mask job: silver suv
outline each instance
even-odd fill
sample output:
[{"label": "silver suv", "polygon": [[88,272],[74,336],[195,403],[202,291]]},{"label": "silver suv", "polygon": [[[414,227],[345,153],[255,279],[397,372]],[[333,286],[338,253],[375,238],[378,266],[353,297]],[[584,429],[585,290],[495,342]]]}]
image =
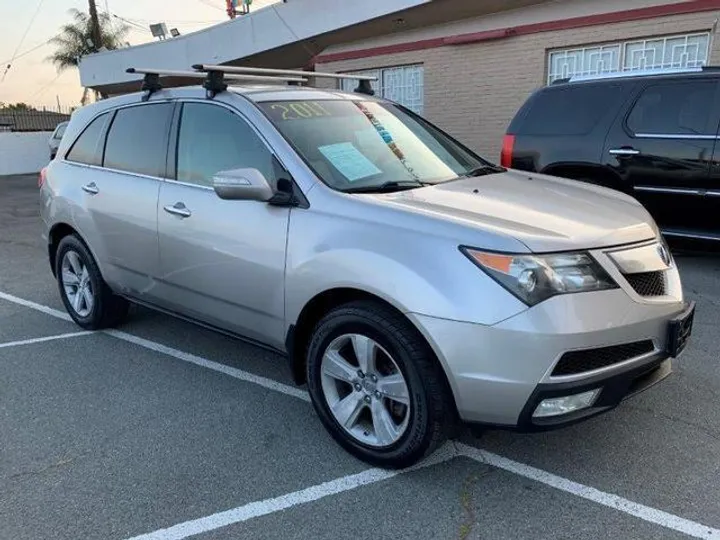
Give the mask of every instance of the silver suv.
[{"label": "silver suv", "polygon": [[405,467],[428,455],[462,423],[509,427],[527,431],[555,428],[603,412],[667,376],[690,334],[695,306],[685,303],[678,271],[652,219],[637,201],[619,192],[552,177],[508,170],[492,165],[419,116],[394,103],[359,94],[295,87],[249,86],[229,89],[210,98],[197,86],[112,98],[74,112],[55,159],[42,174],[42,214],[51,265],[68,312],[83,329],[117,326],[133,301],[266,346],[289,356],[296,382],[306,384],[319,418],[339,444],[359,458],[383,467]]}]

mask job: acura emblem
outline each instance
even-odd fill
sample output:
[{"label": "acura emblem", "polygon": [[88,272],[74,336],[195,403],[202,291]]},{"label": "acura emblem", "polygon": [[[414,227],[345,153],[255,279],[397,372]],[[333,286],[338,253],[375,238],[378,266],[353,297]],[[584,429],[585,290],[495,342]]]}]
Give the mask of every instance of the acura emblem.
[{"label": "acura emblem", "polygon": [[666,266],[670,266],[671,262],[671,259],[668,250],[662,245],[658,245],[657,247],[657,251],[661,259],[665,264]]}]

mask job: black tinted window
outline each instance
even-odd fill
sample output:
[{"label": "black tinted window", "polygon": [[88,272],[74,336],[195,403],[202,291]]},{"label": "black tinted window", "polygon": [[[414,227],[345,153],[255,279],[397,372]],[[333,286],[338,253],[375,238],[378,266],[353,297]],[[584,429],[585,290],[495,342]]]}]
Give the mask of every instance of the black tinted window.
[{"label": "black tinted window", "polygon": [[533,99],[524,117],[517,128],[511,131],[521,134],[554,136],[563,135],[583,135],[590,132],[606,113],[617,106],[622,95],[620,86],[604,85],[580,86],[568,85],[562,88],[552,88],[542,92]]},{"label": "black tinted window", "polygon": [[262,172],[269,181],[273,182],[273,166],[272,155],[248,124],[239,116],[224,108],[214,105],[195,103],[188,103],[183,106],[178,143],[177,180],[202,185],[211,185],[213,175],[220,171],[242,168],[254,168]]},{"label": "black tinted window", "polygon": [[101,137],[105,124],[109,117],[109,113],[104,113],[91,122],[75,142],[67,156],[68,161],[93,165],[99,165],[101,160]]},{"label": "black tinted window", "polygon": [[165,173],[168,125],[173,105],[165,103],[132,107],[118,110],[108,133],[104,162],[104,167],[153,176],[161,176]]},{"label": "black tinted window", "polygon": [[711,125],[709,112],[712,107],[716,84],[711,81],[700,81],[696,82],[669,83],[654,85],[646,88],[635,105],[627,121],[629,128],[636,134],[654,134],[715,135],[715,128]]}]

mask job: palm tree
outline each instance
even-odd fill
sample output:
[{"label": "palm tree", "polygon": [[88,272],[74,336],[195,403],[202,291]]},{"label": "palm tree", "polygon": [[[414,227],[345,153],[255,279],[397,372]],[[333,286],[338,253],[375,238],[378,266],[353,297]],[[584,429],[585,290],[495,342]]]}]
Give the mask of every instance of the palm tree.
[{"label": "palm tree", "polygon": [[[129,30],[127,25],[114,22],[108,13],[98,14],[101,37],[101,43],[95,44],[92,39],[93,34],[91,19],[88,14],[74,8],[68,11],[72,18],[72,22],[62,26],[60,32],[54,37],[49,42],[56,47],[55,53],[46,58],[57,66],[58,71],[62,71],[72,67],[77,67],[81,56],[93,53],[103,49],[111,50],[119,48],[123,45],[123,41]],[[81,103],[85,104],[88,99],[88,89],[84,88]]]}]

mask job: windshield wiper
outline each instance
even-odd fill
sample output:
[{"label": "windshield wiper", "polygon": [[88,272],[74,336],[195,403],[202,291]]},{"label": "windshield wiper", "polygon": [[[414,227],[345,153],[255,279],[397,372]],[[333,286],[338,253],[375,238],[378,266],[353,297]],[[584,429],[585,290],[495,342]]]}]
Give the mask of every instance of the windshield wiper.
[{"label": "windshield wiper", "polygon": [[462,176],[469,177],[478,177],[487,175],[492,174],[496,174],[506,172],[506,169],[502,167],[493,165],[483,165],[467,172]]},{"label": "windshield wiper", "polygon": [[415,189],[429,185],[429,184],[418,181],[390,181],[382,184],[371,186],[365,186],[346,189],[342,192],[349,193],[390,193],[400,191]]}]

